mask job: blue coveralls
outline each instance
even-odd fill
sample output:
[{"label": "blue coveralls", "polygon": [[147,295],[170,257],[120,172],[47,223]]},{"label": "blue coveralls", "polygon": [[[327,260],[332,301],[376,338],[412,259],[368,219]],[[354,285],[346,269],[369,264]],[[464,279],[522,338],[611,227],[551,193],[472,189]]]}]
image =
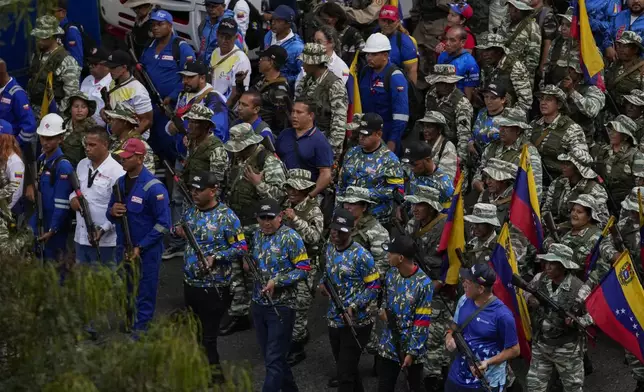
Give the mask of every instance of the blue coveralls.
[{"label": "blue coveralls", "polygon": [[44,245],[44,260],[57,260],[67,254],[67,242],[72,216],[70,208],[69,196],[72,192],[69,176],[74,170],[72,164],[64,158],[59,160],[54,169],[53,165],[54,161],[63,155],[62,150],[59,148],[47,159],[43,153],[37,160],[39,171],[38,188],[41,195],[43,215],[43,233],[38,233],[38,215],[37,211],[31,216],[30,225],[37,236],[52,230],[57,232]]},{"label": "blue coveralls", "polygon": [[12,78],[0,93],[0,118],[8,122],[13,126],[14,134],[23,152],[23,157],[27,146],[31,147],[36,140],[36,120],[26,93],[20,85]]},{"label": "blue coveralls", "polygon": [[[175,39],[179,39],[175,34],[157,56],[155,52],[157,43],[155,39],[143,52],[140,61],[162,98],[170,97],[172,102],[169,106],[173,107],[177,100],[179,93],[183,90],[182,77],[178,72],[182,70],[186,61],[194,61],[195,53],[188,43],[182,40],[179,46],[180,59],[176,60],[173,56],[172,49],[172,43]],[[161,158],[174,162],[178,156],[173,138],[165,130],[168,119],[158,106],[154,104],[153,124],[148,142],[155,153]]]},{"label": "blue coveralls", "polygon": [[618,39],[624,31],[633,31],[642,37],[644,36],[644,15],[640,15],[631,25],[631,13],[630,9],[626,9],[618,14],[613,18],[608,31],[604,36],[603,45],[602,43],[601,48],[603,53],[608,47],[613,45],[616,39]]},{"label": "blue coveralls", "polygon": [[[117,180],[127,211],[127,215],[131,238],[134,247],[139,247],[141,251],[140,274],[138,292],[136,300],[136,314],[132,329],[136,331],[145,330],[153,317],[156,303],[161,257],[163,253],[163,237],[168,232],[171,225],[169,198],[166,187],[144,167],[138,177],[129,194],[125,194],[125,175]],[[124,259],[125,242],[121,220],[111,215],[111,210],[115,201],[113,193],[106,215],[108,219],[117,226],[117,245],[116,256],[118,263]]]},{"label": "blue coveralls", "polygon": [[[78,27],[74,25],[70,25],[66,32],[63,44],[66,50],[78,63],[81,69],[83,68],[84,64],[84,51],[82,37],[81,33]],[[60,27],[64,29],[64,27],[70,23],[67,17],[60,21]]]}]

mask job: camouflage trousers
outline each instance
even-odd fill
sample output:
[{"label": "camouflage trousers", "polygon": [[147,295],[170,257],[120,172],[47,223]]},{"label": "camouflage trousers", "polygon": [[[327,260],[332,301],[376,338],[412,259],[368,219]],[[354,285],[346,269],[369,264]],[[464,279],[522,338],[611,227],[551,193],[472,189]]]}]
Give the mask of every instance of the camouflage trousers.
[{"label": "camouflage trousers", "polygon": [[539,342],[535,342],[532,347],[532,359],[527,377],[527,390],[531,392],[546,392],[553,369],[556,369],[566,392],[583,392],[584,373],[583,358],[583,345],[578,342],[567,343],[559,346],[553,346]]},{"label": "camouflage trousers", "polygon": [[[432,305],[432,322],[429,331],[429,336],[426,345],[426,350],[423,371],[424,377],[442,378],[442,368],[450,365],[450,358],[449,354],[445,348],[445,334],[450,327],[452,320],[450,313],[443,302],[435,296]],[[450,308],[454,308],[453,301],[446,299],[446,303]]]},{"label": "camouflage trousers", "polygon": [[634,355],[627,351],[626,352],[626,359],[631,369],[632,378],[638,382],[644,382],[644,364],[637,359]]},{"label": "camouflage trousers", "polygon": [[313,294],[317,286],[316,282],[318,269],[317,260],[311,260],[311,268],[307,275],[307,278],[298,282],[296,287],[295,316],[294,325],[292,335],[292,342],[297,343],[302,342],[306,339],[308,322],[308,313],[313,300]]},{"label": "camouflage trousers", "polygon": [[[249,314],[252,289],[254,283],[251,276],[243,270],[241,257],[233,262],[231,268],[231,283],[230,288],[232,295],[232,301],[228,313],[231,317],[247,317]],[[252,225],[243,228],[245,237],[249,251],[252,249],[252,241],[253,235],[258,225]]]}]

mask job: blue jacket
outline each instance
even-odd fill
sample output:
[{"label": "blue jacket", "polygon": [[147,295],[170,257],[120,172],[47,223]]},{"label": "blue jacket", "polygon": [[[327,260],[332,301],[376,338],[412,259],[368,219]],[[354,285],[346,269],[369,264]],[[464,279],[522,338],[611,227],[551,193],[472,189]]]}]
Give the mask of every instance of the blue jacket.
[{"label": "blue jacket", "polygon": [[36,139],[36,121],[26,93],[13,77],[0,94],[0,118],[8,122],[13,126],[14,134],[23,150],[26,146],[30,146]]},{"label": "blue jacket", "polygon": [[[118,183],[126,208],[131,237],[134,247],[139,247],[143,252],[157,246],[162,246],[164,235],[169,232],[171,225],[169,197],[165,186],[144,167],[143,168],[129,194],[125,195],[125,175],[118,179]],[[111,210],[115,200],[113,193],[106,214],[107,219],[117,225],[117,243],[122,246],[125,242],[120,219],[111,216]]]},{"label": "blue jacket", "polygon": [[[63,155],[62,151],[59,147],[50,158],[46,158],[43,153],[37,160],[39,171],[38,188],[42,196],[43,220],[44,231],[46,232],[50,230],[63,232],[68,226],[71,221],[70,206],[69,197],[72,191],[69,175],[74,171],[72,164],[66,159],[59,160],[55,167],[55,172],[51,172],[54,161]],[[34,214],[31,221],[31,225],[36,234],[37,214]]]},{"label": "blue jacket", "polygon": [[[214,23],[211,22],[210,17],[206,16],[200,38],[199,57],[206,64],[210,64],[210,60],[213,52],[217,47],[217,30],[220,22],[225,18],[234,18],[234,14],[232,10],[227,9],[221,17]],[[237,47],[240,44],[236,41]],[[241,47],[243,50],[243,45]]]},{"label": "blue jacket", "polygon": [[586,6],[591,28],[597,46],[601,48],[604,37],[609,31],[611,27],[611,24],[615,16],[622,10],[620,0],[586,0]]},{"label": "blue jacket", "polygon": [[[294,87],[296,79],[302,67],[303,62],[300,57],[303,51],[304,43],[301,37],[293,31],[294,36],[280,44],[288,53],[288,58],[286,63],[280,71],[281,73],[288,81],[292,91],[294,91]],[[268,31],[265,36],[263,50],[271,46],[272,32]]]},{"label": "blue jacket", "polygon": [[371,112],[379,114],[383,119],[384,123],[383,130],[383,138],[384,142],[395,141],[399,147],[402,135],[409,119],[408,94],[407,90],[408,86],[407,81],[400,70],[394,71],[391,77],[391,81],[389,91],[386,91],[384,85],[385,76],[389,68],[393,66],[391,62],[379,73],[374,73],[373,69],[367,66],[361,71],[359,83],[360,94],[363,112],[367,113]]},{"label": "blue jacket", "polygon": [[[69,53],[78,63],[81,68],[83,68],[84,62],[84,51],[82,37],[81,33],[78,27],[74,25],[70,25],[67,30],[63,43],[65,48]],[[59,24],[62,29],[71,22],[67,19],[69,18],[64,18]]]},{"label": "blue jacket", "polygon": [[195,60],[195,53],[191,46],[186,42],[182,40],[179,46],[180,59],[174,59],[172,51],[172,42],[179,37],[175,34],[168,43],[157,56],[155,52],[157,43],[155,39],[143,52],[140,59],[141,64],[144,66],[154,85],[159,92],[162,98],[171,97],[172,101],[176,103],[179,93],[183,91],[182,76],[177,73],[184,69],[185,62]]},{"label": "blue jacket", "polygon": [[614,44],[615,39],[621,36],[623,31],[633,31],[642,36],[644,36],[644,16],[640,15],[632,25],[631,22],[631,13],[630,9],[626,9],[615,16],[608,31],[604,36],[603,43],[601,47],[602,51]]}]

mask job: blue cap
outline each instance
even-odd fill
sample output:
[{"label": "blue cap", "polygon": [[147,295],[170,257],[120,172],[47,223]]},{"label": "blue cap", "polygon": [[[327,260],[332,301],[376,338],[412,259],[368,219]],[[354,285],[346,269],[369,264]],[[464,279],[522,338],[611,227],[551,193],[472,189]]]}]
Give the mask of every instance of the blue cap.
[{"label": "blue cap", "polygon": [[150,20],[161,22],[167,22],[172,24],[173,22],[173,18],[171,14],[167,11],[163,10],[155,10],[151,15]]},{"label": "blue cap", "polygon": [[473,282],[483,286],[492,287],[496,280],[497,276],[494,270],[487,264],[483,263],[479,264],[475,264],[470,268],[460,268],[460,274],[463,279],[470,280]]},{"label": "blue cap", "polygon": [[294,22],[295,13],[293,9],[288,6],[284,5],[279,5],[272,13],[272,19],[279,19],[284,20],[290,23]]},{"label": "blue cap", "polygon": [[0,134],[14,135],[13,132],[13,128],[11,124],[5,120],[0,119]]}]

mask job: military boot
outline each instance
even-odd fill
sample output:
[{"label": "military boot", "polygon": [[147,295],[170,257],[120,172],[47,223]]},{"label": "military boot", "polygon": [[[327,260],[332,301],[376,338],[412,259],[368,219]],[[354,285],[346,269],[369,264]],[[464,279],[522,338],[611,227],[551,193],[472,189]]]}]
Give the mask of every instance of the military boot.
[{"label": "military boot", "polygon": [[220,325],[220,336],[225,336],[230,335],[236,332],[245,330],[250,329],[251,325],[248,316],[226,316]]},{"label": "military boot", "polygon": [[635,389],[634,392],[644,392],[644,381],[638,381]]},{"label": "military boot", "polygon": [[425,391],[428,392],[443,392],[444,390],[444,386],[445,382],[443,378],[441,377],[425,377],[424,379],[424,383]]},{"label": "military boot", "polygon": [[287,362],[290,367],[294,367],[301,362],[306,358],[306,353],[304,349],[304,342],[292,342],[291,345],[290,351],[287,358]]}]

